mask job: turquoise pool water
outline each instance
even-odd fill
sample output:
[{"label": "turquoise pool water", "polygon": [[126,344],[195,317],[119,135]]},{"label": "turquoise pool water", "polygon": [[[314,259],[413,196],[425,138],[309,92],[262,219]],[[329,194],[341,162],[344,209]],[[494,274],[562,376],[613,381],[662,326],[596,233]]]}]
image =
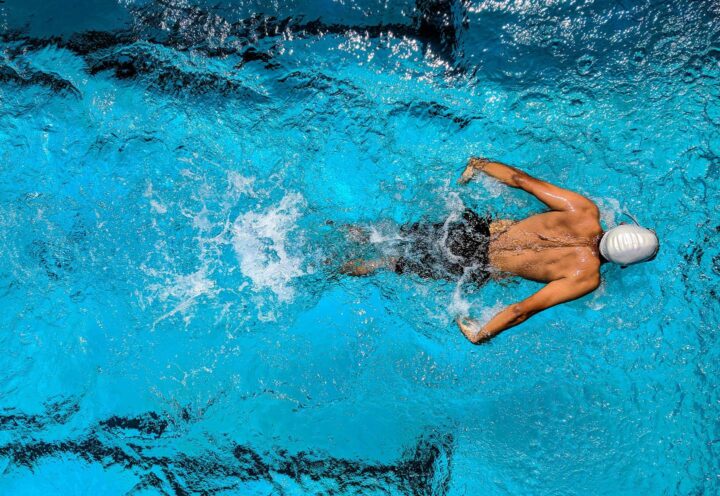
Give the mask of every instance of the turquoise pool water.
[{"label": "turquoise pool water", "polygon": [[[108,1],[47,2],[10,0],[0,4],[0,298],[0,494],[179,494],[484,494],[717,494],[720,490],[719,408],[720,173],[720,10],[715,2],[500,1],[392,2],[368,0],[297,2]],[[484,179],[462,188],[454,183],[469,155],[492,156],[581,192],[599,202],[606,227],[617,223],[625,209],[656,230],[663,245],[655,262],[626,269],[604,267],[602,288],[586,298],[549,310],[481,347],[470,346],[451,321],[461,309],[482,317],[537,290],[536,283],[490,284],[478,290],[387,273],[360,280],[337,276],[337,266],[348,257],[363,254],[337,228],[347,223],[376,226],[375,242],[389,224],[443,217],[466,206],[515,218],[543,209],[533,198]]]}]

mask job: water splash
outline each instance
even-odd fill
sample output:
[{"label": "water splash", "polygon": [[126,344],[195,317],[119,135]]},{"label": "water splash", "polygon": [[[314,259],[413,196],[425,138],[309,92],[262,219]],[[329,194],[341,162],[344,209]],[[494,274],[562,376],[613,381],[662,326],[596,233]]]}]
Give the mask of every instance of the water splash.
[{"label": "water splash", "polygon": [[301,217],[301,210],[306,203],[299,193],[287,193],[280,202],[261,211],[253,211],[242,214],[235,220],[232,229],[232,243],[242,271],[252,282],[254,292],[269,288],[277,297],[280,302],[287,303],[294,297],[295,291],[292,285],[293,280],[306,274],[304,269],[305,261],[299,254],[303,247],[302,233],[298,230],[296,222]]}]

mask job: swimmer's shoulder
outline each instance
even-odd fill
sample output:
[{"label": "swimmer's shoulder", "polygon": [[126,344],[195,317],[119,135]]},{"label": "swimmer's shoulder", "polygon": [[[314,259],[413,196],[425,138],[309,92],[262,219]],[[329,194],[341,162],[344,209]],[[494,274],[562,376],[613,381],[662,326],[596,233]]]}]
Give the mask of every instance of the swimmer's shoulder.
[{"label": "swimmer's shoulder", "polygon": [[584,247],[581,254],[579,255],[577,263],[573,270],[570,271],[569,277],[575,280],[578,284],[587,289],[587,292],[593,291],[599,286],[601,281],[600,270],[601,263],[600,259],[591,247]]},{"label": "swimmer's shoulder", "polygon": [[599,211],[595,205],[591,204],[587,209],[568,212],[563,216],[561,221],[575,232],[588,237],[599,236],[602,232],[602,228],[600,222],[600,216]]}]

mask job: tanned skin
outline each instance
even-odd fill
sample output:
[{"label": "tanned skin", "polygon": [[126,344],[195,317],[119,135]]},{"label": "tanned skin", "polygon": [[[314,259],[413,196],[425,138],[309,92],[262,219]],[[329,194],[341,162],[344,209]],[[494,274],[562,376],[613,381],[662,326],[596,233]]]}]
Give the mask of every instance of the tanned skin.
[{"label": "tanned skin", "polygon": [[[548,207],[551,211],[534,215],[508,226],[506,221],[497,221],[503,225],[491,238],[489,249],[490,265],[500,272],[547,284],[537,292],[526,299],[505,308],[484,325],[468,317],[460,317],[456,321],[463,334],[474,344],[486,342],[500,333],[525,321],[532,316],[550,307],[579,298],[595,290],[600,284],[600,266],[602,261],[598,246],[603,233],[599,220],[599,210],[593,202],[579,194],[537,179],[522,171],[504,164],[480,158],[471,158],[458,182],[466,185],[479,171],[511,187],[521,189],[533,195]],[[491,226],[491,233],[499,226]]]},{"label": "tanned skin", "polygon": [[[467,316],[455,319],[462,333],[474,344],[486,342],[505,330],[522,323],[532,316],[550,307],[579,298],[595,290],[600,284],[600,266],[602,261],[598,245],[603,233],[599,220],[599,210],[593,202],[579,194],[535,178],[516,168],[483,158],[471,158],[458,181],[459,184],[466,184],[478,173],[483,173],[511,187],[521,189],[533,195],[546,205],[551,211],[534,215],[517,222],[505,219],[493,222],[490,227],[489,262],[499,277],[516,276],[548,284],[526,299],[505,308],[484,325]],[[341,272],[357,276],[368,275],[379,269],[394,269],[396,258],[387,257],[372,261],[352,260],[344,265]]]}]

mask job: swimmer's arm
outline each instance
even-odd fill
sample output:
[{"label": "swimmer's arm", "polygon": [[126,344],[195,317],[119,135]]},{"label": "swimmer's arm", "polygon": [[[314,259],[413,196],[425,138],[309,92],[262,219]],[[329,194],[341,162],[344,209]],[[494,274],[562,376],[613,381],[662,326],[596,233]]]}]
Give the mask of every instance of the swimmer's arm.
[{"label": "swimmer's arm", "polygon": [[486,324],[478,329],[477,322],[467,318],[458,318],[456,322],[463,333],[473,344],[480,344],[489,340],[505,330],[520,324],[539,312],[556,305],[576,299],[595,290],[599,284],[599,276],[594,276],[581,279],[577,278],[565,278],[553,281],[528,298],[518,303],[508,306],[496,315]]},{"label": "swimmer's arm", "polygon": [[465,170],[458,181],[461,184],[467,183],[477,171],[481,171],[508,186],[521,189],[533,195],[553,210],[562,211],[581,211],[591,213],[597,213],[597,207],[592,201],[577,193],[559,187],[531,176],[525,172],[502,163],[482,158],[471,158]]}]

